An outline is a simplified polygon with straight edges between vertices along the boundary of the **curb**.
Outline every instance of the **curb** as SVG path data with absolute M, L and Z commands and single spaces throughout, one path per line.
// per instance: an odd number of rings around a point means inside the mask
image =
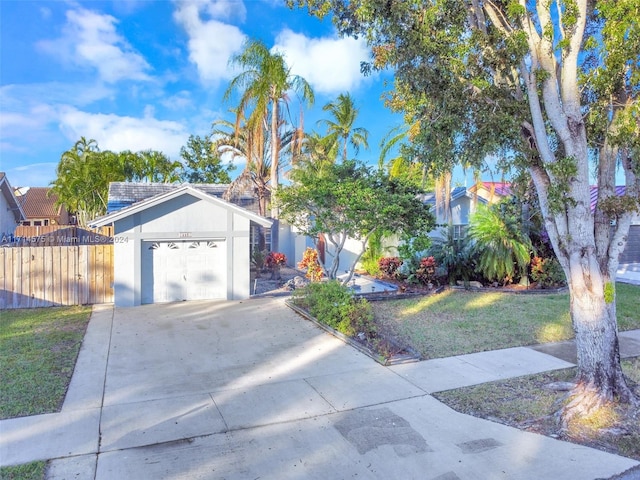
M 403 347 L 403 349 L 409 353 L 403 354 L 397 354 L 387 358 L 377 353 L 348 336 L 319 321 L 305 310 L 295 305 L 290 300 L 286 300 L 285 304 L 301 316 L 310 321 L 325 331 L 331 334 L 345 343 L 353 347 L 357 350 L 373 359 L 380 364 L 384 366 L 389 366 L 410 363 L 418 362 L 422 359 L 418 353 L 409 348 Z

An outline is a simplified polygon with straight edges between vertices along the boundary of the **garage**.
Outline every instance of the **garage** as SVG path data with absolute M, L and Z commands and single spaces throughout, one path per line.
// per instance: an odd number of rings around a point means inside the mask
M 197 241 L 172 241 L 144 242 L 142 246 L 142 280 L 141 303 L 146 304 L 189 300 L 226 299 L 226 242 L 221 239 L 204 239 Z
M 620 258 L 620 263 L 640 263 L 640 225 L 630 225 L 626 247 Z
M 167 185 L 158 185 L 159 194 L 131 204 L 93 221 L 92 226 L 114 225 L 114 301 L 117 306 L 125 306 L 195 300 L 235 300 L 248 298 L 250 294 L 250 233 L 252 224 L 271 227 L 272 221 L 189 185 L 178 185 L 167 192 Z M 152 192 L 154 184 L 144 187 Z

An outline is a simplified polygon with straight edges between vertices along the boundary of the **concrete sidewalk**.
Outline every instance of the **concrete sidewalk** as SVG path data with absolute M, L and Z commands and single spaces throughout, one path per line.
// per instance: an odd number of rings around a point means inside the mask
M 617 280 L 624 283 L 628 283 L 636 285 L 640 285 L 640 263 L 628 263 L 619 265 L 617 272 Z
M 591 479 L 608 477 L 638 465 L 636 461 L 457 413 L 431 397 L 430 393 L 494 380 L 568 367 L 573 363 L 533 349 L 521 347 L 388 367 L 382 366 L 297 316 L 279 299 L 263 299 L 240 302 L 191 302 L 120 309 L 97 305 L 92 316 L 64 406 L 60 413 L 0 421 L 0 464 L 9 465 L 53 458 L 49 479 L 268 479 L 398 478 L 407 479 Z M 633 349 L 640 332 L 631 332 L 623 344 Z

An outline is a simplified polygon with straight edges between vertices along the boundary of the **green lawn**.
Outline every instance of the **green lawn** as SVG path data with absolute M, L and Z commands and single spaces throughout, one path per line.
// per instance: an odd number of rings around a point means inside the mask
M 0 480 L 40 480 L 45 477 L 46 469 L 46 462 L 42 461 L 38 461 L 22 465 L 9 467 L 4 467 L 0 468 Z
M 492 291 L 477 292 L 460 290 L 448 290 L 440 294 L 426 297 L 394 301 L 377 302 L 374 309 L 376 320 L 403 341 L 419 351 L 424 358 L 437 358 L 489 350 L 571 339 L 573 335 L 569 314 L 569 294 L 517 294 Z M 640 297 L 640 286 L 617 283 L 617 310 L 619 327 L 621 331 L 640 328 L 640 312 L 638 301 Z
M 55 412 L 61 407 L 73 370 L 91 312 L 91 307 L 58 307 L 54 308 L 7 310 L 0 311 L 0 385 L 0 419 Z

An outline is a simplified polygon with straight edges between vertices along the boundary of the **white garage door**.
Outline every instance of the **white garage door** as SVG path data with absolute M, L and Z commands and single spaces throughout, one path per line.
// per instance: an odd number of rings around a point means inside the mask
M 222 240 L 202 240 L 198 241 L 142 242 L 142 282 L 141 303 L 156 303 L 188 300 L 221 299 L 226 298 L 227 275 L 226 262 L 226 242 Z

